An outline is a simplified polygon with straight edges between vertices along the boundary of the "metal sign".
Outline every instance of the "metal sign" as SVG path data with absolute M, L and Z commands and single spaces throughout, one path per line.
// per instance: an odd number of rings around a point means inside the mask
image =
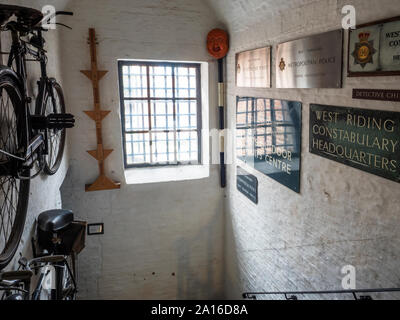
M 342 30 L 339 30 L 280 44 L 277 46 L 276 63 L 276 88 L 342 88 L 342 62 L 343 34 Z
M 400 102 L 400 90 L 395 90 L 375 89 L 353 89 L 353 99 L 375 100 L 382 101 L 389 101 Z
M 258 49 L 252 50 L 239 53 L 236 56 L 236 85 L 239 87 L 246 87 L 271 88 L 271 47 L 265 47 Z
M 375 76 L 400 75 L 400 17 L 397 17 L 358 26 L 356 30 L 350 30 L 349 38 L 348 67 L 348 77 L 361 76 Z
M 237 157 L 264 174 L 296 192 L 300 193 L 300 171 L 301 149 L 301 113 L 302 105 L 300 102 L 259 98 L 237 97 L 237 122 L 236 129 L 237 135 L 236 139 Z
M 370 173 L 398 182 L 400 182 L 400 113 L 383 111 L 351 108 L 311 104 L 310 117 L 310 152 L 321 156 Z
M 258 180 L 255 176 L 250 174 L 246 171 L 243 169 L 239 167 L 237 167 L 237 189 L 249 199 L 256 204 L 258 204 Z

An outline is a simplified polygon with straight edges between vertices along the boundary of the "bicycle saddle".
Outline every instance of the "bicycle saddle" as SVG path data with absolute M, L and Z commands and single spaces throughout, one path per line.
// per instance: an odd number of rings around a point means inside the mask
M 41 231 L 46 232 L 56 232 L 63 229 L 68 226 L 73 222 L 74 217 L 72 211 L 60 209 L 52 210 L 43 212 L 39 215 L 38 220 L 38 227 Z
M 43 18 L 43 13 L 38 10 L 31 8 L 24 7 L 12 5 L 6 5 L 0 4 L 0 25 L 2 25 L 14 14 L 22 24 L 29 26 L 34 26 L 40 22 Z

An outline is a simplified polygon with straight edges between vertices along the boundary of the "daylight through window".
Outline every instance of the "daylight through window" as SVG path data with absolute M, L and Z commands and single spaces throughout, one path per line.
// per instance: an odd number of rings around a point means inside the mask
M 121 107 L 124 149 L 125 167 L 154 166 L 189 164 L 201 164 L 201 109 L 200 86 L 200 64 L 143 62 L 131 61 L 119 61 L 119 67 Z

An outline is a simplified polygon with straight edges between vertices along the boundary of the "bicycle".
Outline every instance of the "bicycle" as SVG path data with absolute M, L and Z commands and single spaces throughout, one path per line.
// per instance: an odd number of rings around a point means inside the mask
M 17 249 L 24 227 L 28 204 L 30 180 L 43 172 L 48 175 L 52 175 L 56 173 L 61 163 L 65 144 L 65 129 L 74 127 L 74 116 L 66 113 L 63 93 L 61 87 L 54 78 L 48 77 L 46 68 L 47 58 L 44 47 L 45 43 L 42 33 L 48 30 L 42 27 L 43 15 L 39 10 L 10 5 L 0 5 L 0 30 L 10 32 L 12 42 L 10 52 L 1 54 L 8 54 L 8 61 L 6 66 L 0 65 L 0 202 L 0 271 L 12 260 Z M 33 99 L 28 95 L 26 61 L 40 62 L 41 76 L 38 82 L 38 94 L 35 105 L 35 112 L 31 115 L 30 108 Z M 56 15 L 72 15 L 72 12 L 56 12 Z M 16 16 L 16 20 L 9 21 L 12 16 Z M 69 28 L 65 24 L 55 23 Z
M 0 273 L 0 290 L 4 293 L 0 296 L 0 300 L 76 300 L 77 286 L 73 270 L 67 256 L 59 255 L 50 255 L 28 260 L 24 258 L 20 259 L 19 263 L 23 270 L 12 271 Z M 32 293 L 31 292 L 31 280 L 34 274 L 40 271 L 39 278 Z
M 76 256 L 84 247 L 85 238 L 86 222 L 74 221 L 74 217 L 72 212 L 68 210 L 57 209 L 46 211 L 40 214 L 37 220 L 37 237 L 32 239 L 33 259 L 29 260 L 22 258 L 18 261 L 22 270 L 0 273 L 0 291 L 3 291 L 2 300 L 75 300 L 77 292 L 77 275 L 75 266 Z M 32 276 L 40 271 L 38 280 L 32 293 L 30 291 L 30 284 Z
M 3 291 L 3 293 L 0 297 L 0 300 L 28 300 L 29 298 L 30 283 L 33 273 L 27 269 L 23 271 L 12 271 L 8 272 L 0 273 L 0 292 Z

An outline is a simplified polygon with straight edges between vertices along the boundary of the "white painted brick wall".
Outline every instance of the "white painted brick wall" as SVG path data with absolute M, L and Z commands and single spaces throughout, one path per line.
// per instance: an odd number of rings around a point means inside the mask
M 220 188 L 217 168 L 213 166 L 209 178 L 201 180 L 143 185 L 128 185 L 124 182 L 117 63 L 117 59 L 156 59 L 186 61 L 210 61 L 210 128 L 216 128 L 216 63 L 207 55 L 205 41 L 208 31 L 217 25 L 217 18 L 202 1 L 192 0 L 140 0 L 132 1 L 86 0 L 70 2 L 67 8 L 76 13 L 72 19 L 73 31 L 61 31 L 61 40 L 64 45 L 61 56 L 68 103 L 77 119 L 76 128 L 71 132 L 70 155 L 70 169 L 65 186 L 62 191 L 64 207 L 73 209 L 76 215 L 90 223 L 105 222 L 105 232 L 103 236 L 87 237 L 87 246 L 80 256 L 79 262 L 81 298 L 94 299 L 208 299 L 223 297 L 223 192 Z M 122 182 L 121 190 L 92 193 L 84 193 L 84 185 L 94 181 L 98 174 L 97 163 L 85 152 L 95 148 L 96 141 L 94 123 L 81 111 L 93 109 L 91 83 L 78 71 L 89 68 L 89 48 L 87 41 L 89 27 L 95 27 L 99 43 L 98 50 L 99 68 L 110 71 L 100 82 L 101 107 L 113 111 L 103 122 L 103 135 L 105 147 L 115 149 L 106 162 L 106 172 L 114 179 Z
M 351 100 L 352 88 L 389 88 L 398 89 L 399 77 L 362 78 L 344 79 L 344 88 L 340 90 L 322 89 L 299 90 L 271 89 L 244 89 L 235 87 L 235 53 L 245 50 L 278 43 L 339 28 L 341 27 L 341 8 L 346 4 L 352 4 L 356 7 L 358 24 L 400 15 L 400 4 L 399 0 L 368 0 L 278 1 L 235 0 L 210 1 L 226 23 L 231 37 L 231 48 L 227 59 L 228 93 L 228 120 L 230 128 L 235 128 L 235 102 L 238 95 L 303 101 L 301 195 L 296 194 L 260 173 L 252 171 L 259 178 L 259 205 L 255 206 L 236 190 L 235 165 L 229 166 L 228 179 L 229 183 L 226 203 L 225 276 L 225 293 L 228 298 L 239 298 L 242 292 L 248 290 L 308 290 L 341 289 L 341 268 L 349 263 L 357 268 L 357 288 L 388 287 L 400 287 L 399 259 L 400 203 L 400 186 L 394 182 L 309 154 L 308 141 L 309 103 L 316 103 L 395 111 L 400 111 L 398 103 Z M 234 154 L 234 145 L 228 147 L 230 155 Z M 273 50 L 273 65 L 275 65 L 275 50 Z M 275 72 L 273 67 L 272 78 L 274 84 Z M 345 41 L 345 52 L 347 52 L 347 35 Z

